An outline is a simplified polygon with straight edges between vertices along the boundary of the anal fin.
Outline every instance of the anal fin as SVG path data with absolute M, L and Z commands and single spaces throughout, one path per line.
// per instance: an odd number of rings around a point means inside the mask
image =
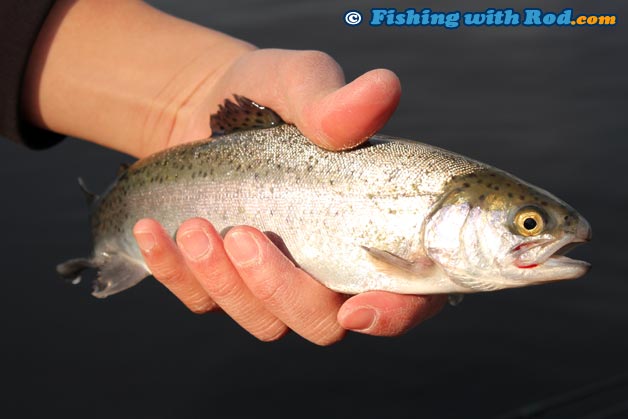
M 98 298 L 104 298 L 120 292 L 132 287 L 151 274 L 146 267 L 140 262 L 122 253 L 107 253 L 102 256 L 104 256 L 104 261 L 101 265 L 99 270 L 98 277 L 94 283 L 94 288 L 92 295 Z
M 104 298 L 125 290 L 135 285 L 150 274 L 146 267 L 140 262 L 121 253 L 103 253 L 91 259 L 83 258 L 72 259 L 58 265 L 56 269 L 58 273 L 62 278 L 70 280 L 75 284 L 79 282 L 81 278 L 81 272 L 86 269 L 93 268 L 98 269 L 98 278 L 94 281 L 92 295 L 98 298 Z

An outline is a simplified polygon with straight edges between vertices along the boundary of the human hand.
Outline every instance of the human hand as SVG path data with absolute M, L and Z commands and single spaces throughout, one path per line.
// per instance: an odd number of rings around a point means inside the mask
M 349 298 L 328 289 L 297 267 L 261 232 L 251 227 L 242 226 L 231 229 L 223 240 L 207 220 L 194 219 L 184 222 L 179 228 L 175 243 L 155 220 L 140 220 L 134 230 L 145 259 L 154 276 L 174 293 L 192 312 L 203 313 L 221 308 L 245 329 L 263 341 L 277 340 L 291 329 L 312 342 L 324 345 L 340 340 L 347 329 L 378 336 L 397 336 L 435 314 L 444 304 L 444 297 L 403 295 L 384 292 L 367 292 Z M 276 50 L 259 50 L 243 54 L 223 76 L 207 96 L 213 107 L 233 93 L 241 94 L 275 110 L 285 121 L 294 123 L 310 139 L 323 147 L 334 150 L 353 147 L 381 128 L 395 109 L 400 95 L 399 80 L 388 70 L 373 70 L 345 86 L 341 69 L 335 61 L 323 53 Z M 172 146 L 189 138 L 200 138 L 208 135 L 208 112 L 190 114 L 190 120 L 180 119 L 183 127 L 172 139 Z
M 335 60 L 323 52 L 270 49 L 253 50 L 249 45 L 237 45 L 241 49 L 239 57 L 234 59 L 225 71 L 214 71 L 197 91 L 186 99 L 184 106 L 180 106 L 167 120 L 168 136 L 164 136 L 165 128 L 146 127 L 157 132 L 158 141 L 146 142 L 141 150 L 135 153 L 143 156 L 179 144 L 199 139 L 208 138 L 211 134 L 208 115 L 216 112 L 220 103 L 236 94 L 244 96 L 277 112 L 285 122 L 295 124 L 303 134 L 317 145 L 330 150 L 340 150 L 354 147 L 382 128 L 398 105 L 401 89 L 399 81 L 395 74 L 388 70 L 380 69 L 369 71 L 346 85 L 342 69 Z M 165 104 L 165 108 L 178 108 L 175 104 Z M 169 110 L 163 110 L 159 113 L 167 114 Z
M 272 341 L 280 338 L 290 329 L 316 344 L 327 345 L 342 339 L 346 329 L 377 336 L 398 336 L 432 316 L 444 305 L 443 296 L 425 296 L 403 295 L 379 291 L 368 292 L 349 297 L 329 290 L 291 262 L 266 235 L 250 226 L 233 227 L 223 239 L 208 220 L 194 218 L 183 223 L 178 230 L 175 242 L 155 220 L 143 219 L 136 224 L 134 232 L 146 261 L 154 276 L 184 303 L 192 311 L 200 314 L 221 309 L 245 329 L 262 341 Z

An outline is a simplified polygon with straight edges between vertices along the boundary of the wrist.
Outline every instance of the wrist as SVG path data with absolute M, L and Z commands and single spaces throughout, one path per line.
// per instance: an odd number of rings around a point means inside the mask
M 53 8 L 36 42 L 24 80 L 22 105 L 25 118 L 34 125 L 67 135 L 82 138 L 139 157 L 178 142 L 200 138 L 188 136 L 202 134 L 200 114 L 194 119 L 191 115 L 201 112 L 213 85 L 236 58 L 255 48 L 239 40 L 163 13 L 139 1 L 127 0 L 83 0 L 73 1 L 59 0 Z M 209 113 L 205 118 L 209 133 Z
M 135 121 L 142 124 L 136 128 L 141 132 L 136 137 L 137 150 L 131 154 L 141 157 L 181 143 L 208 138 L 211 134 L 210 123 L 210 115 L 223 100 L 219 87 L 224 76 L 239 58 L 254 50 L 253 46 L 232 38 L 228 41 L 199 48 L 190 58 L 190 62 L 170 77 L 165 78 L 158 84 L 157 93 L 150 101 L 139 104 L 138 115 L 143 114 L 142 118 Z

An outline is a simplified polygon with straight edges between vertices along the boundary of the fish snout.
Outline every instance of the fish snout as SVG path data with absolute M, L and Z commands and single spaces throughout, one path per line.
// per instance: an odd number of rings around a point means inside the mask
M 575 237 L 579 240 L 585 242 L 589 242 L 592 238 L 592 230 L 590 225 L 587 220 L 582 217 L 581 216 L 579 222 L 576 228 L 576 232 Z

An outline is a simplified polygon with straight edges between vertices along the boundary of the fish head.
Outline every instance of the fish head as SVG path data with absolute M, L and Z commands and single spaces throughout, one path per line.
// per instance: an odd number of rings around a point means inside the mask
M 591 240 L 591 228 L 588 222 L 571 207 L 548 192 L 524 182 L 504 172 L 494 169 L 483 170 L 454 178 L 449 182 L 446 192 L 433 209 L 423 228 L 424 241 L 426 254 L 443 269 L 451 280 L 469 291 L 486 291 L 527 286 L 580 277 L 589 270 L 590 266 L 587 262 L 567 258 L 564 254 L 576 245 Z

